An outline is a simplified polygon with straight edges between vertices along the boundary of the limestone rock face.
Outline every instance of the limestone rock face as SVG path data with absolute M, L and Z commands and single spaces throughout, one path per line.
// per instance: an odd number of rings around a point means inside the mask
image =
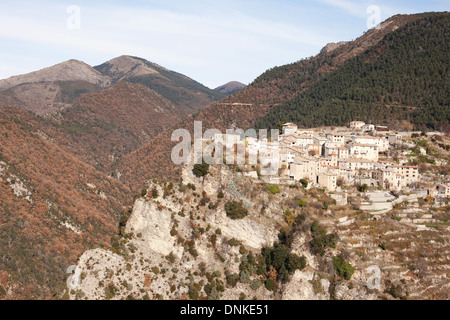
M 258 250 L 265 246 L 272 246 L 275 240 L 277 240 L 278 232 L 273 225 L 265 224 L 264 223 L 263 219 L 258 218 L 259 221 L 250 216 L 240 220 L 233 220 L 227 217 L 225 212 L 222 210 L 213 215 L 212 215 L 207 218 L 209 223 L 215 228 L 219 228 L 224 236 L 228 238 L 234 238 L 240 241 L 245 245 Z
M 294 241 L 292 247 L 292 253 L 296 254 L 300 256 L 305 256 L 307 263 L 307 265 L 313 268 L 317 267 L 314 256 L 311 253 L 309 249 L 309 244 L 305 235 L 301 233 L 298 233 L 294 239 Z
M 167 255 L 174 250 L 175 243 L 175 238 L 170 235 L 170 232 L 172 227 L 171 212 L 166 209 L 159 210 L 156 204 L 152 202 L 147 202 L 143 199 L 138 199 L 134 205 L 133 212 L 127 225 L 126 230 L 127 233 L 142 234 L 142 239 L 145 239 L 145 244 L 150 250 L 163 255 Z
M 333 51 L 345 44 L 347 42 L 340 42 L 338 43 L 330 43 L 325 46 L 321 51 L 321 54 L 325 54 Z
M 323 300 L 328 298 L 328 294 L 322 293 L 316 293 L 314 289 L 313 285 L 310 281 L 314 281 L 314 273 L 310 271 L 301 271 L 297 270 L 293 276 L 291 280 L 286 286 L 283 291 L 282 296 L 283 300 Z M 329 287 L 329 283 L 327 280 L 323 281 L 319 280 L 317 281 L 321 281 L 322 292 L 328 292 L 325 290 Z

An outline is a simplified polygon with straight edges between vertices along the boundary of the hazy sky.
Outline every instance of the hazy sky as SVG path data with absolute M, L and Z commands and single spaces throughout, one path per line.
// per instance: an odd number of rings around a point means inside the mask
M 212 88 L 233 80 L 250 83 L 268 68 L 293 62 L 317 54 L 327 43 L 352 40 L 362 35 L 375 20 L 378 8 L 382 21 L 398 13 L 415 13 L 429 11 L 449 11 L 450 4 L 448 0 L 413 1 L 385 0 L 358 1 L 354 0 L 229 0 L 223 1 L 201 0 L 196 1 L 184 0 L 85 1 L 79 0 L 62 1 L 44 0 L 38 1 L 0 0 L 0 79 L 41 69 L 69 59 L 77 59 L 94 66 L 121 55 L 138 56 L 184 74 Z

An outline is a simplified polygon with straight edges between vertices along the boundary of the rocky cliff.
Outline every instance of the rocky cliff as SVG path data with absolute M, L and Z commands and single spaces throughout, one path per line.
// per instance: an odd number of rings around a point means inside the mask
M 81 257 L 71 280 L 79 274 L 79 282 L 68 287 L 71 299 L 237 299 L 241 298 L 297 300 L 325 300 L 334 299 L 351 300 L 448 298 L 448 278 L 446 269 L 448 258 L 448 230 L 434 230 L 427 228 L 412 232 L 411 227 L 386 217 L 382 220 L 354 209 L 350 205 L 338 206 L 325 192 L 315 189 L 306 190 L 297 185 L 280 186 L 280 192 L 270 192 L 269 186 L 256 179 L 252 180 L 231 167 L 210 167 L 207 177 L 199 178 L 192 174 L 192 166 L 183 168 L 183 183 L 153 180 L 140 198 L 136 200 L 134 207 L 120 236 L 113 239 L 111 249 L 101 248 L 85 252 Z M 224 207 L 231 201 L 239 201 L 248 213 L 243 219 L 233 220 Z M 431 238 L 435 239 L 432 253 L 424 256 Z M 298 199 L 304 199 L 307 204 L 300 209 Z M 323 206 L 324 200 L 330 203 L 327 211 Z M 286 265 L 279 266 L 280 261 L 286 261 Z

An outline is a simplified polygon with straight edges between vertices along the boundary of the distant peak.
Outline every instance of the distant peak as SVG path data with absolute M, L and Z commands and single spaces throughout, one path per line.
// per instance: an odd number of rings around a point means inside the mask
M 226 94 L 231 94 L 235 93 L 240 90 L 248 86 L 238 81 L 232 81 L 223 85 L 218 87 L 219 88 L 214 89 L 214 91 Z

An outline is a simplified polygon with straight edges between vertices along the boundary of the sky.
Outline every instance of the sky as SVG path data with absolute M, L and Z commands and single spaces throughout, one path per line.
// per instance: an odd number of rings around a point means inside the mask
M 312 0 L 308 1 L 298 0 L 133 0 L 129 1 L 109 0 L 92 1 L 76 0 L 65 1 L 45 0 L 0 0 L 0 79 L 41 69 L 71 59 L 78 59 L 94 67 L 120 55 L 138 56 L 185 75 L 213 89 L 230 81 L 238 81 L 248 84 L 269 68 L 290 63 L 318 54 L 327 43 L 354 40 L 378 23 L 396 14 L 408 14 L 435 11 L 449 11 L 450 0 L 412 0 L 408 1 L 392 0 Z

